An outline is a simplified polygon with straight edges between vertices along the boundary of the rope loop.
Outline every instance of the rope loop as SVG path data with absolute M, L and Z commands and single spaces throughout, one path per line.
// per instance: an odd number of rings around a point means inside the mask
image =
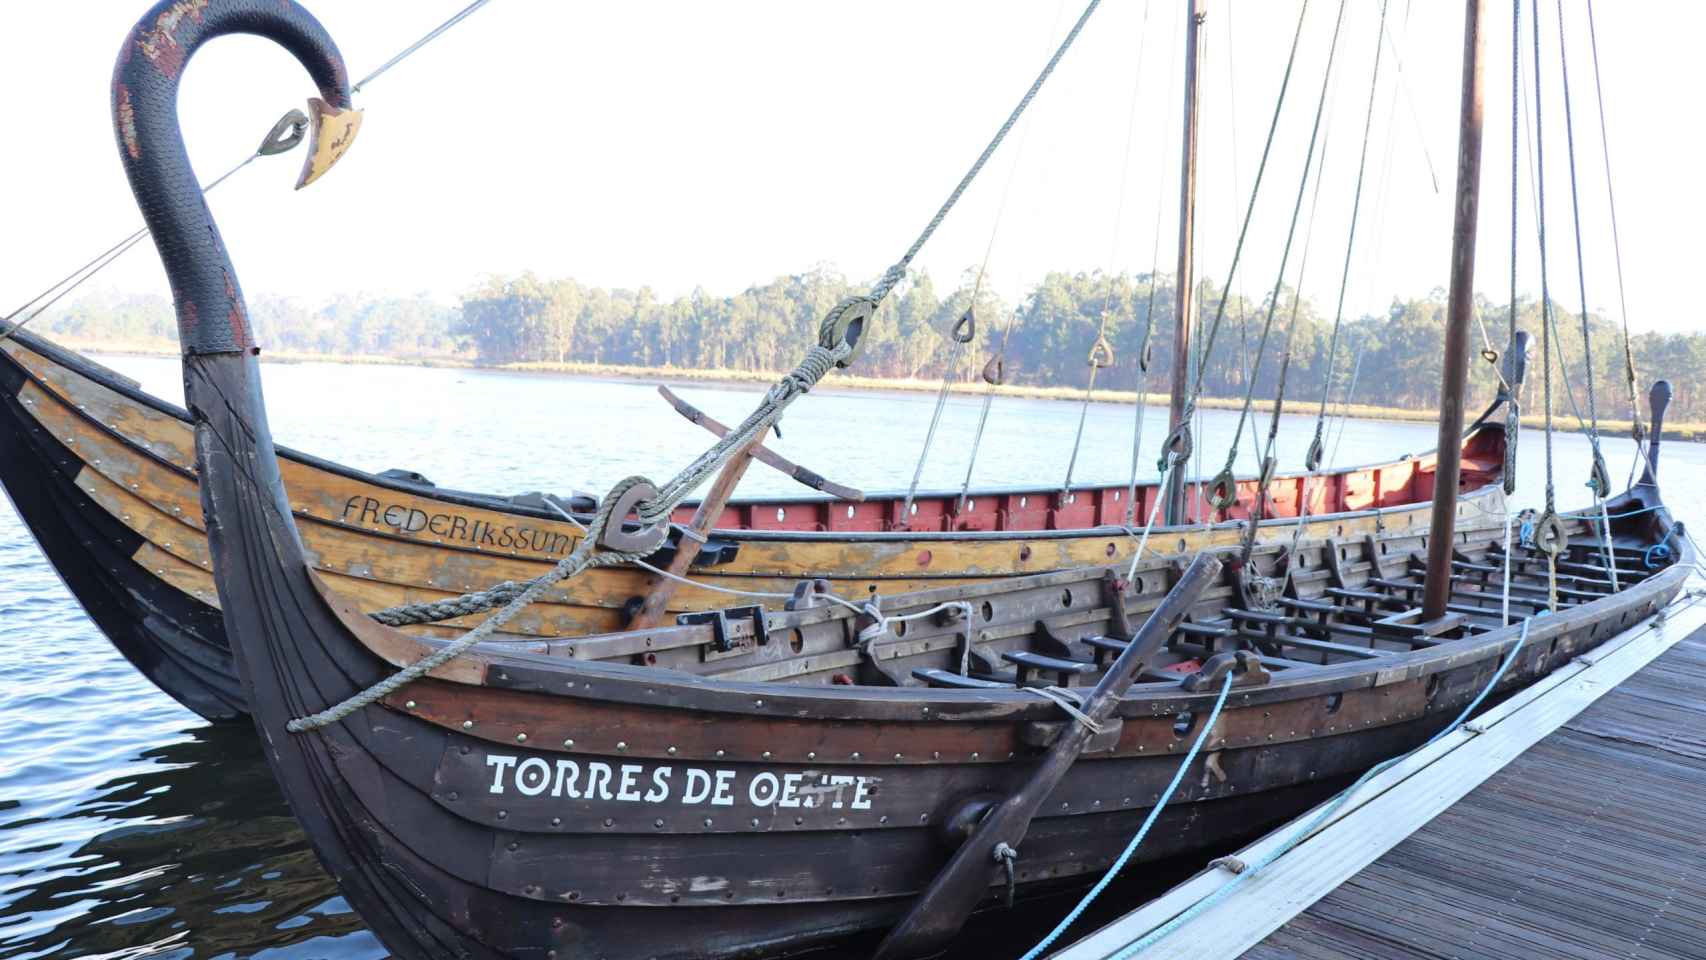
M 992 386 L 998 386 L 1003 384 L 1005 379 L 1004 356 L 998 353 L 990 358 L 984 367 L 981 376 L 984 381 Z
M 818 345 L 827 350 L 837 351 L 845 348 L 847 352 L 844 357 L 836 361 L 835 366 L 845 368 L 851 365 L 861 351 L 865 326 L 874 316 L 879 302 L 875 297 L 854 295 L 846 297 L 827 313 L 819 328 Z
M 1535 524 L 1532 537 L 1535 548 L 1554 559 L 1568 547 L 1568 530 L 1560 516 L 1549 508 Z
M 1097 339 L 1090 349 L 1087 360 L 1088 365 L 1093 368 L 1105 368 L 1113 365 L 1115 361 L 1115 354 L 1112 346 L 1104 335 L 1099 334 Z
M 1190 425 L 1190 414 L 1188 410 L 1186 415 L 1163 442 L 1161 449 L 1162 453 L 1157 462 L 1158 471 L 1164 472 L 1179 464 L 1187 463 L 1194 450 L 1193 434 Z
M 640 529 L 632 531 L 625 529 L 624 520 L 631 513 L 640 513 L 642 505 L 656 501 L 659 490 L 645 477 L 631 476 L 617 483 L 601 504 L 592 528 L 600 530 L 596 544 L 601 548 L 621 553 L 647 555 L 659 548 L 667 537 L 668 525 L 659 521 L 643 522 Z
M 1146 327 L 1145 336 L 1139 349 L 1138 362 L 1140 372 L 1147 373 L 1154 358 L 1154 349 L 1153 342 Z
M 962 344 L 969 343 L 974 339 L 976 330 L 976 320 L 974 308 L 969 306 L 965 312 L 948 333 L 948 338 L 955 342 Z
M 1208 493 L 1210 503 L 1215 509 L 1223 511 L 1227 510 L 1237 502 L 1237 483 L 1230 463 L 1211 481 Z
M 268 133 L 256 150 L 256 155 L 267 156 L 281 154 L 289 151 L 301 143 L 305 137 L 309 122 L 307 117 L 300 109 L 291 109 L 284 114 Z
M 1318 418 L 1315 425 L 1315 432 L 1305 457 L 1305 469 L 1312 473 L 1318 470 L 1324 457 L 1324 419 Z

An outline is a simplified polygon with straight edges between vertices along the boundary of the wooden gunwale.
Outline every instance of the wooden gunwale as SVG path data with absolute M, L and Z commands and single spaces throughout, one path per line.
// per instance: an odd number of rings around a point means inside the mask
M 140 404 L 188 427 L 188 412 L 114 378 L 109 372 L 63 350 L 20 331 L 4 349 L 24 369 L 27 377 L 97 429 L 134 448 L 156 463 L 193 482 L 196 474 L 181 461 L 170 458 L 134 441 L 88 412 L 63 384 L 53 383 L 38 369 L 15 354 L 21 348 L 132 403 Z M 780 530 L 757 528 L 716 528 L 713 535 L 758 541 L 826 540 L 860 542 L 1056 540 L 1078 538 L 1094 532 L 1098 539 L 1123 530 L 1119 525 L 1098 524 L 1079 528 L 990 530 Z M 567 535 L 575 531 L 551 511 L 505 500 L 436 487 L 423 487 L 384 478 L 282 447 L 278 451 L 286 459 L 354 481 L 411 496 L 543 521 Z M 1423 453 L 1392 461 L 1345 467 L 1312 480 L 1317 491 L 1349 475 L 1391 468 L 1424 472 L 1432 453 Z M 820 495 L 735 500 L 729 509 L 820 505 L 837 502 Z M 1312 519 L 1347 520 L 1380 514 L 1391 517 L 1412 504 L 1313 514 Z M 329 518 L 298 513 L 308 519 L 349 528 L 367 535 L 403 541 L 425 542 L 364 526 L 339 523 Z M 1049 492 L 1016 486 L 979 489 L 973 497 L 1047 496 Z M 449 542 L 434 545 L 487 557 L 502 555 Z M 958 491 L 924 491 L 925 498 L 958 498 Z M 899 491 L 868 494 L 868 502 L 900 496 Z M 1270 517 L 1262 526 L 1284 525 L 1296 517 Z M 1237 528 L 1236 517 L 1215 521 L 1215 527 Z M 1302 475 L 1287 474 L 1276 478 L 1277 483 L 1301 481 Z M 1238 478 L 1241 483 L 1254 483 L 1254 476 Z M 1086 487 L 1083 492 L 1100 491 L 1103 487 Z M 689 510 L 697 504 L 690 502 L 681 509 Z

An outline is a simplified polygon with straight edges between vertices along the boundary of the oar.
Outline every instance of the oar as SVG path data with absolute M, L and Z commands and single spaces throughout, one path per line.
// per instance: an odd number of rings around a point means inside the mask
M 989 894 L 989 882 L 999 848 L 1019 849 L 1031 821 L 1094 734 L 1085 723 L 1072 723 L 1051 746 L 1024 785 L 986 815 L 970 838 L 958 849 L 902 921 L 887 936 L 875 953 L 875 960 L 904 960 L 940 950 L 961 928 L 977 904 Z M 1207 553 L 1199 554 L 1092 691 L 1082 710 L 1096 724 L 1107 719 L 1141 670 L 1218 574 L 1223 564 Z
M 860 502 L 865 499 L 863 492 L 831 481 L 814 471 L 792 462 L 760 444 L 752 448 L 753 457 L 812 489 L 827 493 L 839 499 Z M 728 434 L 728 427 L 698 409 L 663 385 L 658 385 L 658 392 L 684 417 L 720 438 Z

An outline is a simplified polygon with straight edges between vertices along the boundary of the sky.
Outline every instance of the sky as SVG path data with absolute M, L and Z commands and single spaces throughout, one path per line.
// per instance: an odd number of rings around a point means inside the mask
M 873 278 L 902 253 L 995 131 L 1082 9 L 1080 0 L 917 0 L 576 3 L 495 0 L 357 95 L 366 117 L 357 145 L 327 178 L 293 193 L 300 154 L 256 161 L 209 197 L 247 292 L 322 301 L 341 293 L 430 296 L 451 304 L 485 274 L 535 273 L 679 296 L 699 287 L 718 295 L 825 264 L 853 278 Z M 1447 285 L 1462 54 L 1463 4 L 1444 0 L 1389 0 L 1383 35 L 1376 1 L 1311 0 L 1236 281 L 1241 292 L 1260 297 L 1277 282 L 1319 101 L 1323 121 L 1283 277 L 1331 316 L 1344 280 L 1347 318 Z M 1635 330 L 1699 331 L 1696 234 L 1706 211 L 1698 164 L 1706 139 L 1697 121 L 1699 36 L 1706 35 L 1706 4 L 1600 2 L 1594 9 L 1608 137 L 1602 139 L 1585 0 L 1540 3 L 1541 120 L 1549 285 L 1556 300 L 1623 317 L 1607 187 L 1614 189 L 1628 319 Z M 1012 301 L 1049 271 L 1172 271 L 1176 257 L 1184 0 L 1106 0 L 1016 128 L 917 260 L 941 287 L 980 269 Z M 83 0 L 9 8 L 11 44 L 0 65 L 15 131 L 0 163 L 0 316 L 139 226 L 112 138 L 108 86 L 117 47 L 143 6 L 129 0 Z M 1199 122 L 1198 275 L 1224 280 L 1260 160 L 1301 7 L 1290 0 L 1208 0 Z M 281 114 L 313 93 L 305 73 L 279 48 L 249 36 L 212 42 L 186 70 L 180 104 L 188 150 L 205 182 L 245 158 Z M 1487 0 L 1484 160 L 1476 287 L 1498 302 L 1509 298 L 1511 242 L 1511 6 Z M 463 6 L 466 0 L 324 0 L 312 4 L 359 78 Z M 1518 287 L 1539 291 L 1532 146 L 1524 145 L 1518 202 Z M 167 292 L 158 263 L 145 243 L 88 285 L 121 293 Z M 1534 136 L 1532 5 L 1523 5 L 1526 143 Z M 1574 137 L 1584 270 L 1578 279 L 1566 133 Z M 1566 132 L 1560 60 L 1561 12 L 1573 129 Z M 1345 270 L 1360 165 L 1364 170 L 1355 238 Z

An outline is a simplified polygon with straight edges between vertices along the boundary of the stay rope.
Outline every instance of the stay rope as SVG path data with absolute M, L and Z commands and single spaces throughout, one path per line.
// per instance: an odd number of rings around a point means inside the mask
M 1594 72 L 1596 100 L 1606 182 L 1611 231 L 1618 286 L 1619 306 L 1622 318 L 1624 371 L 1630 398 L 1633 438 L 1639 452 L 1642 445 L 1644 430 L 1641 418 L 1641 407 L 1633 355 L 1621 255 L 1621 250 L 1609 149 L 1609 139 L 1606 127 L 1600 64 L 1592 0 L 1585 0 Z
M 16 317 L 51 294 L 52 298 L 43 303 L 22 321 L 0 332 L 0 342 L 29 324 L 66 295 L 103 270 L 149 234 L 145 225 L 22 304 L 1 319 L 0 323 L 9 323 Z M 307 122 L 300 112 L 291 110 L 274 126 L 272 132 L 253 153 L 201 189 L 204 196 L 262 156 L 286 152 L 300 142 Z M 367 84 L 406 59 L 486 4 L 491 0 L 476 0 L 375 69 L 351 88 L 352 94 L 358 92 Z M 279 138 L 288 124 L 294 127 L 291 140 Z
M 1553 441 L 1554 435 L 1552 393 L 1552 345 L 1554 324 L 1551 317 L 1551 299 L 1549 293 L 1545 229 L 1544 157 L 1539 10 L 1539 3 L 1535 3 L 1533 12 L 1534 87 L 1535 97 L 1533 116 L 1535 131 L 1535 178 L 1537 201 L 1537 226 L 1541 288 L 1543 375 L 1543 403 L 1545 438 L 1545 511 L 1541 519 L 1537 540 L 1547 557 L 1548 608 L 1555 613 L 1557 609 L 1556 557 L 1564 545 L 1556 543 L 1556 514 Z
M 817 384 L 831 369 L 851 363 L 863 328 L 914 258 L 1006 136 L 1101 1 L 1092 0 L 1020 102 L 917 239 L 866 296 L 848 296 L 829 311 L 820 325 L 817 342 L 797 366 L 773 385 L 752 413 L 663 486 L 656 486 L 644 477 L 632 476 L 618 482 L 602 500 L 587 533 L 569 554 L 541 576 L 522 582 L 520 588 L 506 597 L 488 590 L 424 604 L 407 604 L 380 611 L 375 618 L 432 617 L 435 621 L 469 614 L 469 606 L 501 607 L 467 633 L 339 703 L 310 716 L 291 720 L 285 727 L 293 733 L 316 729 L 347 717 L 468 651 L 538 599 L 547 588 L 591 568 L 631 563 L 655 552 L 667 539 L 670 513 L 713 473 L 773 427 L 790 404 Z M 641 524 L 639 532 L 624 531 L 625 515 L 631 509 Z
M 1389 0 L 1382 0 L 1363 132 L 1343 267 L 1329 344 L 1322 394 L 1314 429 L 1314 436 L 1306 458 L 1305 467 L 1312 472 L 1318 468 L 1323 453 L 1325 424 L 1342 325 L 1344 306 L 1350 277 L 1366 169 L 1366 163 L 1380 75 L 1381 57 L 1385 46 L 1382 42 Z
M 1140 41 L 1133 71 L 1133 80 L 1127 108 L 1127 124 L 1107 269 L 1105 273 L 1105 288 L 1097 334 L 1088 356 L 1089 371 L 1076 431 L 1064 478 L 1056 500 L 1063 507 L 1071 497 L 1072 480 L 1082 443 L 1089 408 L 1100 368 L 1114 364 L 1113 350 L 1107 339 L 1113 296 L 1119 274 L 1116 267 L 1128 192 L 1143 64 L 1148 47 L 1148 18 L 1151 5 L 1146 1 L 1140 29 Z M 1138 405 L 1141 409 L 1142 379 L 1141 372 L 1138 381 Z M 1151 279 L 1151 298 L 1153 294 L 1153 273 Z
M 1306 20 L 1309 0 L 1303 0 L 1264 146 L 1252 186 L 1252 190 L 1238 234 L 1224 290 L 1229 291 L 1235 289 L 1238 268 L 1277 132 Z M 1224 292 L 1219 299 L 1213 320 L 1205 337 L 1192 337 L 1192 343 L 1198 343 L 1193 385 L 1180 422 L 1164 443 L 1158 469 L 1165 473 L 1169 460 L 1182 456 L 1176 452 L 1181 446 L 1188 450 L 1196 446 L 1188 440 L 1189 424 L 1194 421 L 1198 401 L 1203 391 L 1208 358 L 1212 355 L 1213 344 L 1224 318 L 1229 296 Z M 1190 282 L 1189 278 L 1175 278 L 1176 285 L 1182 286 Z M 1200 490 L 1195 500 L 1200 504 Z M 1189 452 L 1181 455 L 1188 460 Z
M 1572 209 L 1578 285 L 1581 306 L 1580 319 L 1584 345 L 1585 386 L 1590 422 L 1589 437 L 1592 455 L 1591 475 L 1588 484 L 1603 518 L 1606 513 L 1605 500 L 1609 493 L 1609 478 L 1600 442 L 1595 389 L 1595 371 L 1589 322 L 1589 307 L 1585 290 L 1585 261 L 1582 250 L 1582 236 L 1573 132 L 1573 119 L 1569 86 L 1562 0 L 1558 0 L 1559 50 L 1567 140 L 1567 151 Z M 1609 520 L 1602 519 L 1601 530 L 1603 557 L 1614 592 L 1619 589 L 1615 564 L 1613 558 Z
M 1240 412 L 1223 470 L 1213 480 L 1209 489 L 1210 503 L 1223 510 L 1235 502 L 1237 494 L 1233 468 L 1237 455 L 1237 447 L 1252 410 L 1255 386 L 1283 289 L 1285 273 L 1295 238 L 1319 141 L 1331 83 L 1331 77 L 1347 1 L 1341 0 L 1329 49 L 1302 173 L 1279 264 L 1273 289 L 1268 299 L 1266 313 Z M 1264 462 L 1261 466 L 1264 477 L 1271 471 Z

